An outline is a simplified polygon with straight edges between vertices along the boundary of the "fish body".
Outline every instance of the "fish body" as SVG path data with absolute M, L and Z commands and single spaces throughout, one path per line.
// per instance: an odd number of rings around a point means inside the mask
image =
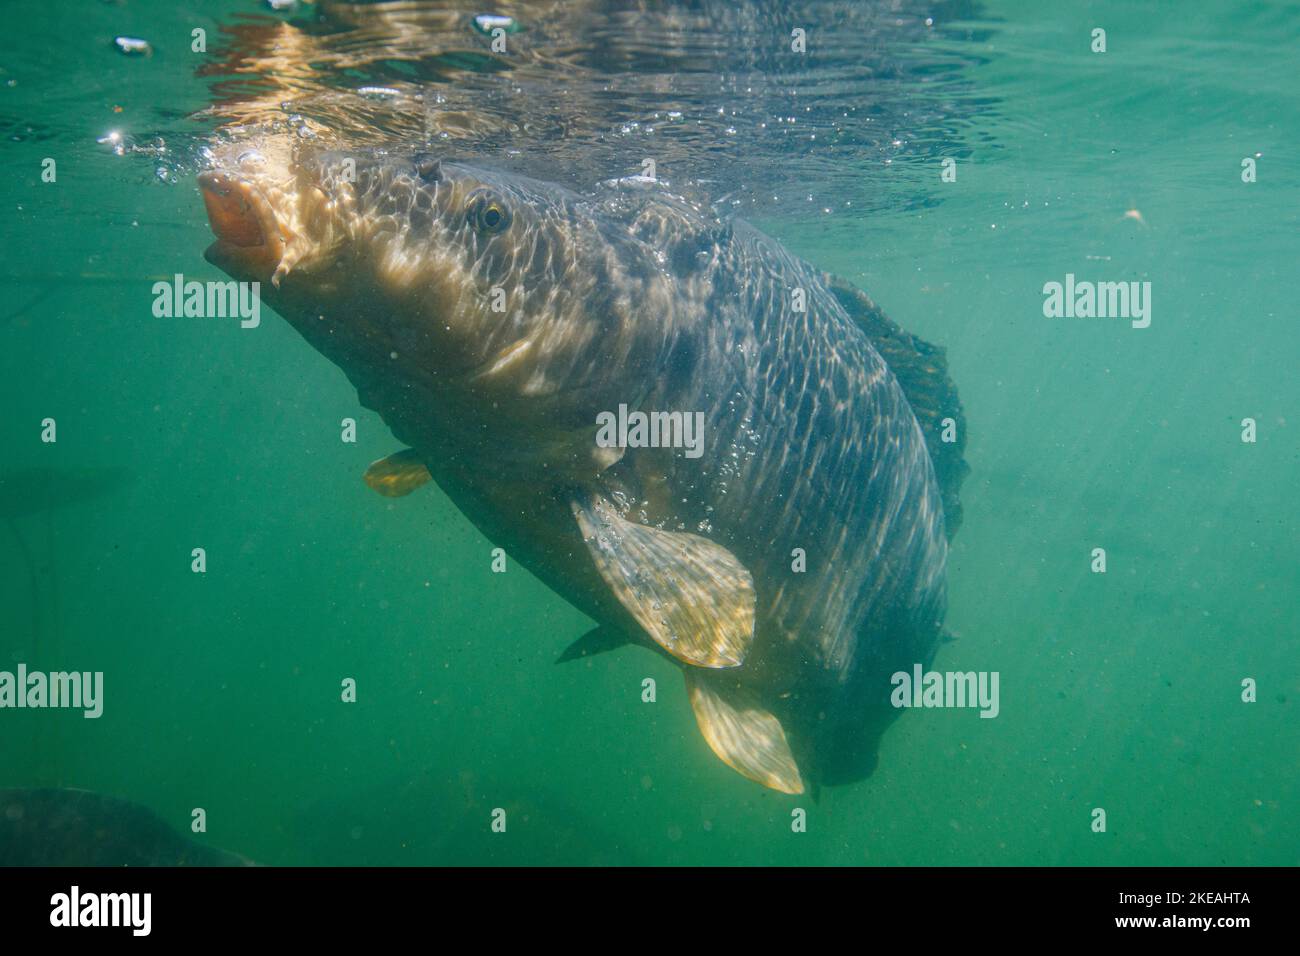
M 366 480 L 382 494 L 401 495 L 432 478 L 481 531 L 597 623 L 601 644 L 643 643 L 681 662 L 702 734 L 718 756 L 747 777 L 787 793 L 869 774 L 880 732 L 891 719 L 889 675 L 932 659 L 945 610 L 946 502 L 954 513 L 961 447 L 944 448 L 935 433 L 939 420 L 962 421 L 939 351 L 905 334 L 858 291 L 807 264 L 743 220 L 724 220 L 653 183 L 615 182 L 589 196 L 526 178 L 422 156 L 298 154 L 223 165 L 199 178 L 217 240 L 207 257 L 236 278 L 263 281 L 263 298 L 342 371 L 408 450 L 373 466 Z M 628 410 L 642 413 L 668 441 L 625 440 Z M 693 422 L 695 446 L 680 442 Z

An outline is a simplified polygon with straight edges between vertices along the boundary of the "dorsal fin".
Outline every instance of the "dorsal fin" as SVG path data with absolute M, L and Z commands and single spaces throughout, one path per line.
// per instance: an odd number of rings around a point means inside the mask
M 886 316 L 864 292 L 837 276 L 825 274 L 827 285 L 850 316 L 867 335 L 890 368 L 908 400 L 922 428 L 941 492 L 944 509 L 947 536 L 951 539 L 960 525 L 962 512 L 959 496 L 960 487 L 969 469 L 964 459 L 966 440 L 966 422 L 956 387 L 949 377 L 945 350 L 910 334 Z M 956 441 L 944 443 L 941 439 L 944 418 L 952 418 L 956 424 Z

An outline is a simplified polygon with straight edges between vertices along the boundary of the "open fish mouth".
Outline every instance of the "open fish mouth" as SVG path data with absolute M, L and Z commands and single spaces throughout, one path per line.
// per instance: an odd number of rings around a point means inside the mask
M 208 260 L 230 272 L 254 279 L 269 279 L 280 264 L 285 245 L 274 210 L 259 190 L 249 181 L 235 174 L 223 171 L 208 171 L 199 175 L 198 180 L 211 227 L 217 241 L 205 252 Z

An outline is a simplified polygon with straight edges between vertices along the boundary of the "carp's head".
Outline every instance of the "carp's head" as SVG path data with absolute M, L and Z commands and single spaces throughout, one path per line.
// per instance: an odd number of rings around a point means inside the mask
M 378 410 L 402 440 L 416 445 L 424 420 L 433 417 L 440 435 L 493 433 L 496 456 L 542 459 L 552 468 L 570 458 L 579 468 L 591 465 L 597 412 L 641 401 L 679 345 L 679 294 L 661 253 L 617 218 L 562 187 L 421 155 L 322 153 L 279 161 L 254 152 L 236 158 L 198 177 L 216 241 L 206 253 L 209 260 L 237 279 L 261 282 L 261 297 L 352 378 L 364 403 Z

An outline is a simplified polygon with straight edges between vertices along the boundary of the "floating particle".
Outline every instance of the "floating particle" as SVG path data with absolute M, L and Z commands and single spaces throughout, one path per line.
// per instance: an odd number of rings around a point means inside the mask
M 491 35 L 492 31 L 499 28 L 508 33 L 518 33 L 522 28 L 514 18 L 509 16 L 492 14 L 481 14 L 474 17 L 473 24 L 476 30 L 485 35 Z
M 125 55 L 136 56 L 151 56 L 153 51 L 149 42 L 143 39 L 123 36 L 114 37 L 113 43 L 116 48 Z

